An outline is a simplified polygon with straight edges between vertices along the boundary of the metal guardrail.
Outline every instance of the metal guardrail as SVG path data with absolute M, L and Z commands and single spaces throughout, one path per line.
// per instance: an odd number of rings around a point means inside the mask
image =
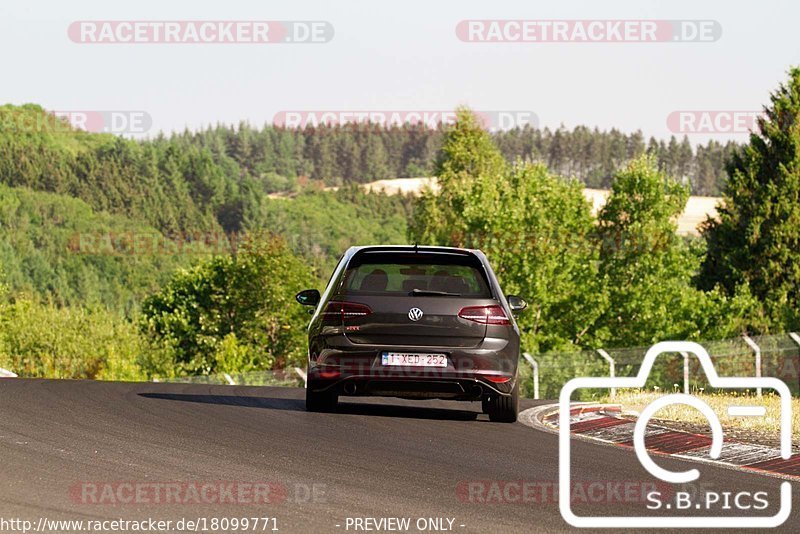
M 686 352 L 681 352 L 683 359 L 683 388 L 684 394 L 690 394 L 689 379 L 689 354 Z
M 762 369 L 761 360 L 761 350 L 759 346 L 749 336 L 745 335 L 742 338 L 754 352 L 755 356 L 755 375 L 757 378 L 761 378 Z M 759 386 L 757 389 L 757 396 L 762 398 L 762 390 Z
M 531 364 L 532 368 L 533 377 L 534 397 L 535 400 L 539 400 L 539 368 L 538 364 L 534 358 L 527 352 L 523 353 L 523 357 Z
M 597 349 L 597 353 L 606 360 L 609 364 L 609 374 L 610 378 L 615 378 L 615 361 L 605 350 L 601 349 Z M 611 399 L 615 398 L 616 394 L 616 388 L 610 388 L 610 397 Z
M 294 367 L 294 370 L 303 381 L 305 388 L 307 385 L 307 372 L 304 370 L 298 367 Z

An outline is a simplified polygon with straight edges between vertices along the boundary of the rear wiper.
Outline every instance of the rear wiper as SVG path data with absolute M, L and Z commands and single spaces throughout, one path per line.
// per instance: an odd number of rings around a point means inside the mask
M 447 292 L 443 291 L 429 290 L 418 289 L 414 288 L 409 294 L 411 296 L 452 296 L 457 297 L 462 295 L 458 293 Z

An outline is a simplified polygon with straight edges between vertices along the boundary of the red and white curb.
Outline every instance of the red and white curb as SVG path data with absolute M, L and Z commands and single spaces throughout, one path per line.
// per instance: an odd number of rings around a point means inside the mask
M 712 460 L 709 455 L 711 441 L 709 437 L 650 424 L 645 431 L 645 446 L 652 453 L 744 470 L 753 471 L 792 480 L 800 480 L 800 454 L 796 453 L 787 460 L 782 459 L 779 448 L 724 440 L 720 459 Z M 605 404 L 573 404 L 570 410 L 570 432 L 577 438 L 625 447 L 633 450 L 633 433 L 635 422 L 621 416 L 621 406 Z M 558 434 L 559 417 L 558 403 L 529 409 L 520 413 L 519 421 L 528 426 Z

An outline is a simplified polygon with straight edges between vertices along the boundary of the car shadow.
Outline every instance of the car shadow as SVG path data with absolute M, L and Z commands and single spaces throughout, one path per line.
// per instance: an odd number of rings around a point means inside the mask
M 479 414 L 473 411 L 444 408 L 372 403 L 344 402 L 340 401 L 335 413 L 342 414 L 384 417 L 426 419 L 449 420 L 476 420 Z
M 227 395 L 193 394 L 172 393 L 139 393 L 138 395 L 145 398 L 176 401 L 244 407 L 250 407 L 292 411 L 305 411 L 305 401 L 298 399 L 293 399 L 262 397 Z
M 474 411 L 444 408 L 375 403 L 373 398 L 371 403 L 345 402 L 340 401 L 336 410 L 328 413 L 330 415 L 355 415 L 385 417 L 447 420 L 476 420 L 479 414 Z M 152 399 L 257 408 L 290 411 L 306 412 L 304 399 L 298 399 L 228 395 L 170 393 L 149 392 L 137 394 L 142 397 Z

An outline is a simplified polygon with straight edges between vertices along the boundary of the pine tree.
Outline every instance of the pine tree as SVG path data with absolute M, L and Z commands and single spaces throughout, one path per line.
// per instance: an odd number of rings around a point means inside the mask
M 770 104 L 764 108 L 765 116 L 758 120 L 758 131 L 750 134 L 750 143 L 734 154 L 727 167 L 728 179 L 718 220 L 707 220 L 703 232 L 709 248 L 700 279 L 701 285 L 709 288 L 719 283 L 730 295 L 740 284 L 748 284 L 754 295 L 762 301 L 775 327 L 789 329 L 800 327 L 800 315 L 797 310 L 800 300 L 800 67 L 790 70 L 788 83 L 782 84 L 770 97 Z

